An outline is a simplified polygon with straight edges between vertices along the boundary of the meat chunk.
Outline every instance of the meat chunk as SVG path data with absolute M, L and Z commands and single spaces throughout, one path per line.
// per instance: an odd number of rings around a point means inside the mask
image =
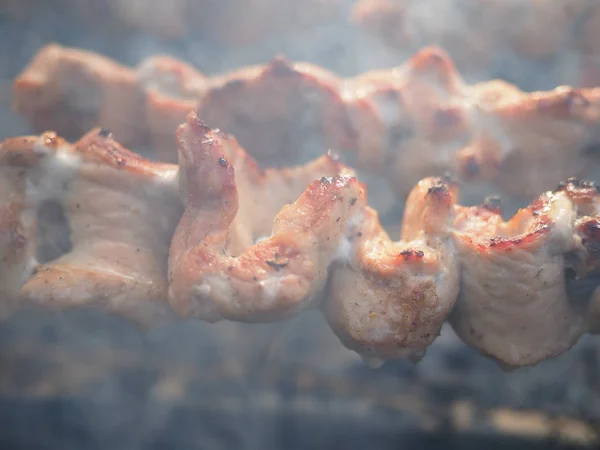
M 340 95 L 339 78 L 321 68 L 308 64 L 292 63 L 282 58 L 277 58 L 265 66 L 255 66 L 230 73 L 215 82 L 198 104 L 197 113 L 206 123 L 233 134 L 255 159 L 264 164 L 271 166 L 284 166 L 293 163 L 303 163 L 315 158 L 330 148 L 352 145 L 349 130 L 339 129 L 344 125 L 345 109 Z
M 194 317 L 213 322 L 223 319 L 242 321 L 270 321 L 280 319 L 316 304 L 320 299 L 327 284 L 329 264 L 335 257 L 346 223 L 359 207 L 356 202 L 363 188 L 345 167 L 326 156 L 307 165 L 293 168 L 260 170 L 252 159 L 228 136 L 213 132 L 200 121 L 195 113 L 190 113 L 186 123 L 178 129 L 181 169 L 186 181 L 186 209 L 172 240 L 169 258 L 170 301 L 175 310 L 185 317 Z
M 454 240 L 461 270 L 460 294 L 452 314 L 452 323 L 458 335 L 468 344 L 508 366 L 533 365 L 544 359 L 556 356 L 569 349 L 589 327 L 586 322 L 592 303 L 579 297 L 568 286 L 574 274 L 580 283 L 593 283 L 595 288 L 600 280 L 593 274 L 598 264 L 597 246 L 600 235 L 597 231 L 599 194 L 595 187 L 573 181 L 552 192 L 545 193 L 527 208 L 521 210 L 508 222 L 503 221 L 497 209 L 483 207 L 457 208 L 454 227 Z
M 463 181 L 492 183 L 511 196 L 530 198 L 571 176 L 579 176 L 595 164 L 592 149 L 598 145 L 598 125 L 600 121 L 600 89 L 578 89 L 560 87 L 548 92 L 524 93 L 512 85 L 498 80 L 472 85 L 464 84 L 446 55 L 438 49 L 430 48 L 421 51 L 403 66 L 391 71 L 376 71 L 347 82 L 345 99 L 358 134 L 359 154 L 364 156 L 361 162 L 384 172 L 396 187 L 397 193 L 403 195 L 422 177 L 440 175 L 449 169 Z M 360 127 L 361 122 L 369 125 Z
M 212 126 L 234 134 L 244 148 L 261 163 L 273 166 L 303 163 L 332 148 L 360 170 L 388 178 L 399 197 L 404 198 L 421 178 L 452 172 L 464 181 L 499 187 L 507 194 L 528 199 L 571 176 L 582 176 L 596 164 L 599 141 L 600 89 L 577 89 L 564 86 L 545 92 L 525 93 L 512 84 L 497 80 L 470 85 L 463 80 L 446 54 L 438 48 L 424 48 L 401 67 L 369 72 L 353 78 L 343 79 L 312 65 L 289 62 L 279 58 L 266 65 L 250 67 L 208 80 L 188 65 L 170 58 L 159 57 L 142 62 L 136 73 L 118 66 L 128 74 L 119 83 L 100 70 L 98 64 L 81 53 L 51 47 L 40 53 L 15 83 L 15 102 L 18 110 L 40 126 L 60 125 L 54 117 L 78 117 L 84 108 L 73 108 L 78 114 L 66 112 L 60 103 L 77 104 L 76 98 L 56 88 L 58 71 L 51 68 L 65 64 L 65 70 L 82 74 L 95 73 L 89 81 L 98 84 L 91 92 L 102 90 L 111 93 L 89 115 L 101 125 L 125 128 L 120 111 L 128 111 L 131 117 L 143 117 L 139 125 L 114 134 L 122 134 L 137 147 L 153 142 L 160 160 L 174 161 L 176 157 L 173 129 L 195 105 L 200 118 Z M 116 95 L 126 85 L 146 100 L 136 105 L 118 106 L 128 97 Z M 77 67 L 62 61 L 77 59 Z M 50 108 L 58 108 L 58 114 L 49 115 Z M 119 108 L 119 114 L 111 115 L 112 108 Z M 114 83 L 121 87 L 107 88 Z M 49 102 L 38 98 L 53 98 Z M 62 78 L 69 79 L 66 71 Z
M 48 132 L 44 139 L 33 142 L 35 152 L 44 158 L 39 167 L 41 174 L 30 178 L 31 186 L 29 200 L 38 204 L 45 199 L 54 198 L 65 210 L 71 232 L 72 250 L 59 258 L 38 266 L 32 276 L 25 282 L 20 291 L 20 300 L 23 305 L 35 305 L 50 309 L 74 308 L 83 306 L 104 308 L 111 312 L 124 316 L 145 327 L 158 325 L 170 320 L 171 314 L 167 299 L 167 266 L 168 244 L 182 211 L 177 184 L 177 166 L 149 162 L 120 146 L 105 129 L 97 129 L 90 132 L 74 145 L 70 145 Z
M 454 305 L 458 292 L 459 270 L 451 243 L 452 208 L 456 198 L 456 188 L 437 179 L 429 178 L 420 182 L 409 197 L 400 241 L 393 242 L 382 228 L 375 211 L 367 207 L 362 215 L 347 226 L 345 259 L 332 268 L 329 297 L 323 308 L 328 321 L 345 346 L 357 352 L 370 364 L 377 364 L 391 358 L 404 357 L 419 358 L 438 335 L 443 324 Z

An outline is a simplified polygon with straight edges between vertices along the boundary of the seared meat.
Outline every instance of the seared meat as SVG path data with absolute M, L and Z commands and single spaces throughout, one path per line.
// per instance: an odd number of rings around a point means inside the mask
M 553 192 L 547 192 L 507 222 L 503 221 L 496 204 L 490 201 L 479 207 L 465 207 L 454 204 L 454 189 L 441 180 L 426 179 L 419 183 L 408 198 L 401 242 L 394 243 L 380 230 L 373 212 L 368 210 L 364 221 L 352 229 L 354 238 L 346 265 L 333 270 L 331 288 L 325 309 L 329 322 L 345 344 L 364 356 L 383 359 L 422 352 L 433 340 L 451 309 L 452 324 L 460 337 L 468 344 L 507 366 L 532 365 L 566 351 L 587 331 L 598 332 L 598 278 L 600 227 L 599 216 L 600 194 L 594 186 L 573 180 Z M 580 284 L 569 290 L 568 283 Z
M 597 86 L 600 78 L 586 79 L 583 60 L 593 61 L 596 68 L 600 68 L 600 60 L 587 58 L 591 55 L 597 56 L 600 49 L 597 38 L 599 6 L 595 0 L 425 0 L 360 0 L 354 7 L 352 15 L 354 22 L 380 38 L 403 55 L 431 45 L 439 46 L 449 53 L 461 71 L 478 80 L 496 76 L 498 71 L 508 70 L 505 76 L 527 83 L 522 67 L 538 62 L 552 68 L 562 82 L 582 86 Z
M 40 137 L 12 138 L 1 145 L 2 193 L 2 288 L 13 300 L 17 293 L 23 306 L 33 304 L 53 309 L 87 306 L 102 307 L 149 327 L 173 320 L 171 306 L 180 317 L 193 317 L 208 321 L 228 320 L 254 322 L 279 320 L 311 307 L 320 307 L 341 341 L 371 363 L 402 356 L 420 357 L 435 338 L 447 316 L 463 341 L 506 366 L 528 366 L 566 351 L 585 332 L 600 332 L 600 191 L 593 185 L 572 180 L 548 191 L 505 223 L 496 202 L 490 199 L 478 207 L 456 205 L 457 189 L 449 180 L 431 177 L 420 181 L 408 197 L 400 241 L 392 241 L 380 226 L 376 211 L 366 205 L 366 187 L 357 181 L 352 171 L 328 154 L 302 167 L 262 170 L 230 135 L 207 128 L 193 111 L 177 132 L 181 173 L 175 165 L 152 163 L 122 148 L 105 129 L 92 131 L 73 146 L 49 132 Z M 29 273 L 35 258 L 32 244 L 35 240 L 32 212 L 47 199 L 56 199 L 64 208 L 71 230 L 72 250 Z M 181 194 L 186 207 L 182 215 Z
M 504 222 L 497 210 L 478 207 L 457 209 L 454 227 L 455 244 L 461 268 L 461 281 L 460 294 L 452 316 L 452 323 L 458 335 L 468 344 L 510 366 L 530 365 L 568 350 L 587 329 L 584 319 L 590 305 L 572 295 L 567 286 L 570 269 L 577 278 L 585 279 L 591 275 L 590 280 L 597 286 L 600 280 L 592 274 L 598 264 L 597 246 L 600 235 L 597 231 L 599 217 L 597 204 L 600 199 L 596 187 L 578 184 L 574 181 L 553 192 L 548 192 L 540 197 L 527 208 L 519 211 L 510 221 Z
M 268 169 L 262 172 L 231 137 L 212 131 L 201 122 L 195 113 L 191 113 L 178 132 L 180 166 L 186 182 L 186 210 L 171 243 L 169 262 L 170 300 L 173 307 L 183 316 L 212 321 L 226 319 L 242 321 L 268 321 L 280 319 L 315 304 L 320 298 L 327 284 L 329 264 L 335 259 L 347 222 L 360 207 L 356 202 L 363 190 L 350 171 L 327 155 L 307 165 L 289 169 Z
M 333 267 L 328 298 L 324 306 L 326 317 L 333 329 L 347 347 L 357 352 L 372 365 L 387 359 L 405 356 L 419 358 L 438 335 L 442 325 L 454 305 L 458 292 L 459 268 L 456 263 L 451 243 L 452 208 L 456 198 L 456 189 L 432 178 L 421 181 L 409 196 L 403 224 L 401 241 L 393 242 L 382 228 L 375 211 L 367 207 L 346 229 L 345 258 Z M 364 206 L 364 197 L 359 203 Z
M 102 307 L 129 318 L 143 326 L 154 326 L 170 319 L 170 308 L 167 301 L 167 262 L 168 244 L 182 211 L 177 184 L 177 166 L 152 163 L 125 149 L 114 141 L 107 130 L 93 130 L 73 146 L 48 132 L 39 139 L 27 139 L 23 155 L 33 152 L 41 158 L 34 174 L 28 177 L 27 201 L 37 206 L 46 199 L 56 199 L 65 211 L 71 232 L 72 250 L 59 258 L 38 266 L 20 290 L 20 301 L 25 305 L 34 305 L 52 309 L 59 309 L 83 306 Z M 3 147 L 10 147 L 20 143 L 18 139 L 5 141 Z
M 138 148 L 147 145 L 150 138 L 158 148 L 157 153 L 165 161 L 175 161 L 173 128 L 196 103 L 199 117 L 212 126 L 234 134 L 253 157 L 269 166 L 305 162 L 329 148 L 341 151 L 361 169 L 384 175 L 394 186 L 397 194 L 403 198 L 422 177 L 441 175 L 450 170 L 464 180 L 495 184 L 513 196 L 528 198 L 552 187 L 561 179 L 584 174 L 595 162 L 594 150 L 600 143 L 600 89 L 575 89 L 563 86 L 547 92 L 524 93 L 511 84 L 497 80 L 471 85 L 464 83 L 445 53 L 435 48 L 423 49 L 404 65 L 390 70 L 373 71 L 345 81 L 315 66 L 291 63 L 279 58 L 267 65 L 248 68 L 208 80 L 189 66 L 169 58 L 159 58 L 143 62 L 135 73 L 120 66 L 113 70 L 104 59 L 102 63 L 85 53 L 53 46 L 41 51 L 31 64 L 15 82 L 15 106 L 38 127 L 60 126 L 59 131 L 77 135 L 81 127 L 72 127 L 67 117 L 80 117 L 83 111 L 100 125 L 116 128 L 115 135 Z M 73 92 L 107 92 L 91 108 Z M 138 127 L 131 127 L 122 117 L 143 117 Z M 68 91 L 61 85 L 68 79 Z

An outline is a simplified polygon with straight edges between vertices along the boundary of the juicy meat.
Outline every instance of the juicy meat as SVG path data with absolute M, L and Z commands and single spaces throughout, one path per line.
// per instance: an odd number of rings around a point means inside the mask
M 420 182 L 408 198 L 400 242 L 391 242 L 378 225 L 375 214 L 367 208 L 363 220 L 354 226 L 346 264 L 333 269 L 329 295 L 324 307 L 328 320 L 345 345 L 372 360 L 408 355 L 419 356 L 437 335 L 443 321 L 451 312 L 451 321 L 458 335 L 467 343 L 506 366 L 532 365 L 565 352 L 586 332 L 598 332 L 599 292 L 600 193 L 595 186 L 573 180 L 560 186 L 558 190 L 543 194 L 527 208 L 519 211 L 510 221 L 504 222 L 495 201 L 489 200 L 483 206 L 465 207 L 454 204 L 455 190 L 444 181 L 429 178 Z
M 169 258 L 170 303 L 181 315 L 211 321 L 226 319 L 242 321 L 270 321 L 280 319 L 315 304 L 320 299 L 327 284 L 329 265 L 336 257 L 346 224 L 361 207 L 356 203 L 363 190 L 349 170 L 328 156 L 296 168 L 260 170 L 253 159 L 244 152 L 231 137 L 212 131 L 201 123 L 195 113 L 191 113 L 178 132 L 180 166 L 185 183 L 186 209 L 172 240 Z
M 505 223 L 498 202 L 490 198 L 481 206 L 468 207 L 457 205 L 457 188 L 449 179 L 432 177 L 421 180 L 408 196 L 400 241 L 392 241 L 380 225 L 376 212 L 366 204 L 366 187 L 357 181 L 352 171 L 328 154 L 301 167 L 261 169 L 230 135 L 207 128 L 193 111 L 177 132 L 180 166 L 150 162 L 121 147 L 105 129 L 93 130 L 73 146 L 49 131 L 38 137 L 12 138 L 0 145 L 2 211 L 0 233 L 2 293 L 24 306 L 33 304 L 53 309 L 87 306 L 104 308 L 149 328 L 174 319 L 172 313 L 213 322 L 224 319 L 249 322 L 277 321 L 311 307 L 320 307 L 341 341 L 372 364 L 400 356 L 420 357 L 438 334 L 447 317 L 463 341 L 506 366 L 527 366 L 560 354 L 572 346 L 584 332 L 600 333 L 600 190 L 594 185 L 572 179 L 543 194 Z M 67 214 L 73 249 L 54 260 L 35 266 L 35 224 L 32 213 L 46 200 L 56 200 Z
M 553 192 L 547 192 L 525 209 L 520 210 L 508 223 L 503 221 L 498 210 L 478 207 L 457 209 L 454 227 L 454 240 L 461 269 L 460 295 L 452 315 L 452 323 L 458 335 L 468 344 L 509 366 L 533 365 L 544 359 L 558 355 L 569 349 L 588 328 L 585 323 L 590 303 L 567 288 L 569 282 L 587 282 L 586 277 L 596 287 L 600 281 L 593 273 L 598 264 L 597 246 L 600 235 L 597 231 L 600 196 L 595 187 L 573 181 Z
M 328 321 L 345 346 L 357 352 L 369 363 L 376 364 L 388 359 L 405 356 L 419 358 L 438 335 L 442 325 L 453 307 L 458 293 L 459 268 L 456 263 L 450 239 L 452 209 L 456 196 L 456 189 L 430 177 L 420 182 L 409 197 L 400 241 L 393 242 L 380 225 L 375 211 L 367 207 L 346 229 L 345 260 L 333 266 L 328 299 L 323 308 Z M 364 197 L 359 203 L 364 206 Z
M 445 53 L 435 48 L 423 49 L 401 67 L 371 72 L 345 80 L 310 64 L 294 64 L 279 58 L 266 65 L 246 68 L 221 76 L 207 79 L 182 62 L 163 57 L 147 60 L 135 71 L 116 65 L 89 53 L 52 46 L 41 51 L 15 82 L 15 107 L 39 128 L 58 127 L 61 133 L 78 134 L 82 129 L 72 125 L 76 117 L 86 117 L 112 129 L 117 137 L 136 147 L 142 147 L 152 141 L 161 160 L 174 161 L 176 157 L 173 129 L 196 104 L 198 115 L 209 125 L 234 134 L 251 155 L 264 164 L 277 165 L 304 162 L 330 148 L 340 151 L 360 169 L 384 176 L 391 182 L 400 197 L 405 197 L 415 183 L 424 177 L 453 172 L 465 181 L 493 184 L 512 196 L 528 198 L 553 187 L 561 179 L 585 174 L 595 163 L 600 137 L 600 89 L 576 89 L 562 86 L 547 92 L 524 93 L 509 83 L 496 80 L 470 85 L 464 82 Z M 137 126 L 131 126 L 123 117 L 142 117 Z M 79 97 L 78 93 L 89 92 L 89 98 Z
M 83 306 L 101 307 L 129 318 L 143 326 L 154 326 L 169 320 L 170 310 L 167 300 L 167 266 L 168 244 L 182 211 L 177 184 L 177 166 L 152 163 L 121 147 L 105 129 L 90 132 L 73 146 L 48 132 L 39 139 L 24 138 L 29 145 L 23 151 L 23 155 L 34 152 L 40 159 L 33 174 L 28 177 L 27 201 L 35 206 L 46 200 L 56 200 L 65 211 L 71 233 L 72 250 L 56 259 L 38 266 L 20 289 L 20 300 L 23 305 L 34 305 L 52 309 L 59 309 Z M 19 143 L 19 139 L 7 140 L 3 145 L 8 147 Z

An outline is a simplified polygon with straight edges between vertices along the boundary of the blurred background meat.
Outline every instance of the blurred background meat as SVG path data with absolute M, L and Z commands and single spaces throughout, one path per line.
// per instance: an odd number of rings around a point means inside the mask
M 143 334 L 122 320 L 89 310 L 53 314 L 23 313 L 0 326 L 0 445 L 4 448 L 119 448 L 134 449 L 199 448 L 436 448 L 594 448 L 595 430 L 600 422 L 600 353 L 598 340 L 588 336 L 562 357 L 508 374 L 461 343 L 447 325 L 417 366 L 405 361 L 391 363 L 376 371 L 366 368 L 354 354 L 344 350 L 319 316 L 311 313 L 277 325 L 200 324 L 191 322 Z M 468 83 L 499 77 L 525 91 L 549 90 L 563 84 L 594 87 L 599 85 L 598 42 L 600 15 L 598 2 L 506 1 L 416 1 L 403 3 L 412 13 L 397 14 L 397 2 L 367 26 L 367 9 L 362 14 L 362 28 L 350 20 L 355 1 L 187 1 L 169 2 L 151 1 L 1 0 L 0 11 L 0 138 L 33 133 L 33 129 L 10 109 L 12 82 L 40 48 L 52 42 L 97 52 L 129 67 L 158 54 L 182 59 L 209 77 L 252 64 L 265 64 L 278 55 L 318 65 L 343 77 L 353 77 L 367 71 L 398 66 L 423 46 L 436 43 L 451 54 Z M 382 29 L 408 35 L 400 46 L 376 37 Z M 158 116 L 155 123 L 169 120 Z

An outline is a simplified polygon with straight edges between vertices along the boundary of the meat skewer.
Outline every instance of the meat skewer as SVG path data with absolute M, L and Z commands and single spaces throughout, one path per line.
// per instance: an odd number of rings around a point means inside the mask
M 147 328 L 170 321 L 171 312 L 167 302 L 167 290 L 166 269 L 168 244 L 181 214 L 177 178 L 178 169 L 176 165 L 152 163 L 125 149 L 113 140 L 108 130 L 97 129 L 90 132 L 75 145 L 71 145 L 50 131 L 39 138 L 12 139 L 4 142 L 2 148 L 25 157 L 29 154 L 35 154 L 39 161 L 26 177 L 30 187 L 27 193 L 27 201 L 34 209 L 45 200 L 56 200 L 66 212 L 71 233 L 72 249 L 59 258 L 37 266 L 20 288 L 19 301 L 23 306 L 34 305 L 52 309 L 71 308 L 81 306 L 105 307 L 110 311 L 124 316 Z
M 400 242 L 391 240 L 378 222 L 377 213 L 366 205 L 366 188 L 349 175 L 316 181 L 293 203 L 276 216 L 271 237 L 239 252 L 230 252 L 228 242 L 236 241 L 232 226 L 242 189 L 237 189 L 233 167 L 226 155 L 226 141 L 201 124 L 193 112 L 178 132 L 182 168 L 187 172 L 187 208 L 172 242 L 170 257 L 171 301 L 181 314 L 206 320 L 269 321 L 283 318 L 310 306 L 321 306 L 333 329 L 345 345 L 372 362 L 403 356 L 420 357 L 438 334 L 449 314 L 456 331 L 468 344 L 508 366 L 530 365 L 568 350 L 584 332 L 595 330 L 586 316 L 597 307 L 594 300 L 581 301 L 566 284 L 591 281 L 595 293 L 599 279 L 593 275 L 598 267 L 599 191 L 592 185 L 570 180 L 555 191 L 549 191 L 504 223 L 498 205 L 490 199 L 482 206 L 468 207 L 457 205 L 458 191 L 451 181 L 433 177 L 421 180 L 408 197 Z
M 65 210 L 71 226 L 73 249 L 62 256 L 37 267 L 18 292 L 21 305 L 35 304 L 56 309 L 90 306 L 103 307 L 149 328 L 176 318 L 194 317 L 212 322 L 222 320 L 257 322 L 280 320 L 307 308 L 319 307 L 343 343 L 372 363 L 402 356 L 420 357 L 438 334 L 443 322 L 448 318 L 463 341 L 508 367 L 530 365 L 568 350 L 584 332 L 599 332 L 599 190 L 593 185 L 572 180 L 546 193 L 504 223 L 497 203 L 490 199 L 481 206 L 467 207 L 457 205 L 458 190 L 450 179 L 430 177 L 419 182 L 408 197 L 400 241 L 392 241 L 379 224 L 377 213 L 366 204 L 366 187 L 358 182 L 352 171 L 329 155 L 297 168 L 261 170 L 231 136 L 205 127 L 193 111 L 178 132 L 181 174 L 174 165 L 149 162 L 117 145 L 107 130 L 93 130 L 73 147 L 49 132 L 38 138 L 13 138 L 2 143 L 2 172 L 16 164 L 29 165 L 27 205 L 35 205 L 48 198 L 56 198 Z M 186 208 L 176 229 L 181 212 L 180 191 Z
M 206 78 L 188 65 L 169 58 L 159 57 L 142 63 L 136 71 L 82 51 L 51 46 L 41 50 L 15 82 L 15 107 L 38 128 L 59 128 L 60 132 L 75 135 L 84 131 L 84 124 L 74 125 L 64 118 L 82 116 L 109 128 L 127 145 L 139 148 L 154 144 L 159 159 L 169 161 L 177 159 L 172 130 L 196 104 L 197 114 L 209 125 L 233 134 L 254 158 L 263 164 L 276 165 L 307 162 L 330 148 L 338 151 L 358 169 L 381 175 L 389 180 L 400 198 L 404 198 L 415 184 L 424 177 L 452 172 L 465 181 L 491 184 L 513 197 L 530 198 L 571 176 L 583 176 L 595 163 L 594 148 L 598 147 L 600 118 L 600 89 L 576 89 L 563 86 L 547 92 L 524 93 L 511 84 L 497 80 L 471 85 L 464 82 L 445 53 L 435 47 L 422 50 L 402 66 L 393 69 L 369 72 L 354 78 L 342 79 L 316 66 L 290 62 L 279 58 L 266 65 L 245 68 L 219 77 Z M 94 104 L 74 93 L 90 91 L 97 92 Z M 143 117 L 132 127 L 123 117 Z
M 347 221 L 351 219 L 357 196 L 362 188 L 349 170 L 327 155 L 307 165 L 285 170 L 270 169 L 260 172 L 253 160 L 244 153 L 232 138 L 212 131 L 200 122 L 194 111 L 178 131 L 181 170 L 185 173 L 187 198 L 186 210 L 171 243 L 169 267 L 170 279 L 170 301 L 174 308 L 183 315 L 210 321 L 229 319 L 244 321 L 267 321 L 278 320 L 314 304 L 322 295 L 327 283 L 329 262 L 336 257 L 337 247 Z M 271 234 L 257 243 L 257 238 Z

